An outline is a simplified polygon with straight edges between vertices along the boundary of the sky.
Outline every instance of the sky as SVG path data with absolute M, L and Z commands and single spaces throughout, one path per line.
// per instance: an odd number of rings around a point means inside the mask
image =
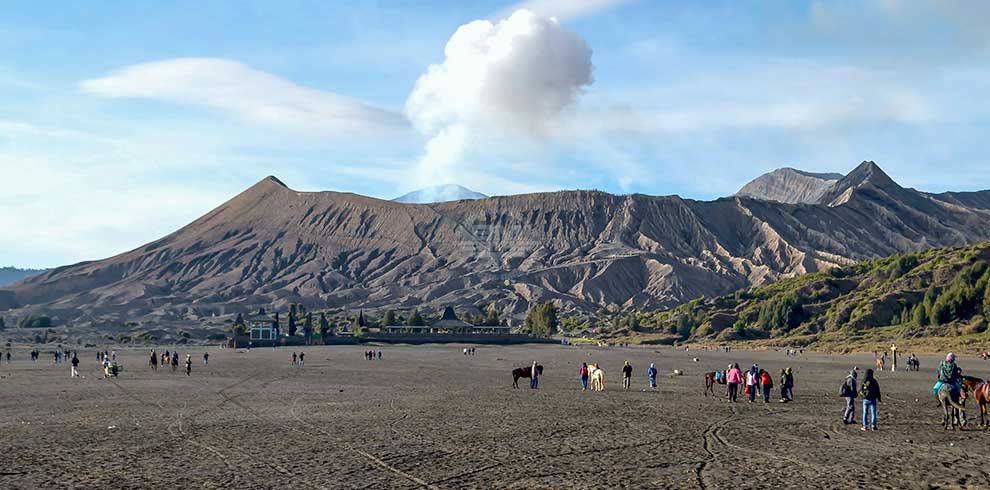
M 270 174 L 299 191 L 346 191 L 387 199 L 430 184 L 459 183 L 489 196 L 577 188 L 706 199 L 730 195 L 759 174 L 784 166 L 823 172 L 847 172 L 864 160 L 874 160 L 900 184 L 928 191 L 989 189 L 990 69 L 990 3 L 960 0 L 712 1 L 594 0 L 329 2 L 325 1 L 221 1 L 47 2 L 5 1 L 0 28 L 0 266 L 53 267 L 122 253 L 175 231 Z

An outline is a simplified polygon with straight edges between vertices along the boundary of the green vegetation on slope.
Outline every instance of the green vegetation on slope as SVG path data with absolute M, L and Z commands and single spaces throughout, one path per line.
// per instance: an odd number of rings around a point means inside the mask
M 689 342 L 762 341 L 769 344 L 848 349 L 874 342 L 895 340 L 944 339 L 949 338 L 982 344 L 990 342 L 990 333 L 985 333 L 990 315 L 990 243 L 962 247 L 937 249 L 864 261 L 851 266 L 798 276 L 768 285 L 714 298 L 699 298 L 673 309 L 637 313 L 637 320 L 641 331 Z

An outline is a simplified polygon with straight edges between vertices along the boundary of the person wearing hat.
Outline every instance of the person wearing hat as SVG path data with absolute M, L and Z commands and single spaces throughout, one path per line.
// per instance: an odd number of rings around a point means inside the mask
M 853 368 L 847 376 L 841 388 L 840 394 L 846 401 L 846 406 L 843 415 L 843 423 L 848 425 L 855 423 L 855 401 L 858 395 L 858 386 L 857 384 L 858 372 L 857 368 Z
M 955 362 L 956 357 L 955 354 L 950 352 L 946 356 L 945 360 L 940 364 L 938 372 L 938 381 L 953 386 L 956 395 L 961 388 L 960 377 L 961 370 Z

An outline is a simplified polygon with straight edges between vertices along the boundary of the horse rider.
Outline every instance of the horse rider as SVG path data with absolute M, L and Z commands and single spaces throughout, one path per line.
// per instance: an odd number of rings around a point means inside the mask
M 958 396 L 962 386 L 961 383 L 961 369 L 956 365 L 955 360 L 956 357 L 954 353 L 950 352 L 946 356 L 945 360 L 940 364 L 938 372 L 938 382 L 952 386 L 953 391 L 953 395 Z

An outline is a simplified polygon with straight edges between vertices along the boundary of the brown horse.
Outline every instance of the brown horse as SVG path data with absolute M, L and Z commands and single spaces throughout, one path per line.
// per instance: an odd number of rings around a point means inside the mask
M 726 384 L 726 377 L 724 371 L 721 377 L 716 381 L 716 372 L 708 372 L 704 374 L 705 384 L 705 396 L 708 396 L 709 392 L 713 396 L 715 396 L 714 387 L 715 383 L 722 384 Z
M 518 388 L 518 380 L 521 378 L 531 378 L 531 367 L 527 367 L 523 368 L 516 368 L 512 370 L 513 380 L 513 388 Z M 536 367 L 538 376 L 542 376 L 543 372 L 543 365 L 537 365 Z
M 990 404 L 990 385 L 986 381 L 976 377 L 970 376 L 963 376 L 962 381 L 967 391 L 971 393 L 978 406 L 980 413 L 980 426 L 986 429 L 990 426 L 990 419 L 987 414 L 988 410 L 988 404 Z

